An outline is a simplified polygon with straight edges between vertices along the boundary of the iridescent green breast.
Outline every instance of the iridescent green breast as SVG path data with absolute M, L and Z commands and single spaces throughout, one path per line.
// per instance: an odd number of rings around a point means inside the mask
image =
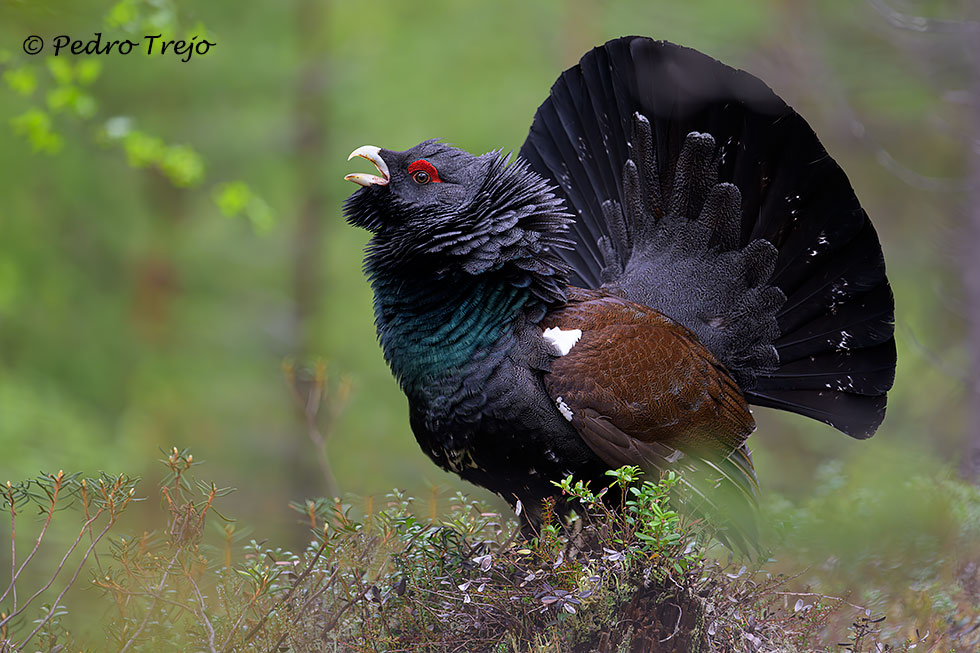
M 378 280 L 374 281 L 376 322 L 384 354 L 396 378 L 410 396 L 438 392 L 441 384 L 458 377 L 463 369 L 476 361 L 510 329 L 530 299 L 529 290 L 483 277 L 433 281 L 427 283 L 395 283 Z

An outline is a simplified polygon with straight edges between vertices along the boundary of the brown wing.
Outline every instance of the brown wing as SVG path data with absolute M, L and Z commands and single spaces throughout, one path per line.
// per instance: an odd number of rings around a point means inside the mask
M 546 316 L 542 326 L 564 330 L 580 329 L 583 334 L 567 353 L 556 359 L 545 379 L 547 390 L 587 443 L 608 465 L 617 466 L 668 459 L 675 449 L 727 456 L 741 446 L 755 426 L 742 392 L 721 364 L 700 344 L 691 332 L 654 310 L 600 290 L 573 290 L 568 305 Z

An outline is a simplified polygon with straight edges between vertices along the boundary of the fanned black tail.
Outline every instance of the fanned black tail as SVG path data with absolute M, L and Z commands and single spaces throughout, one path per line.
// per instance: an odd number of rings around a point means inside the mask
M 829 156 L 807 123 L 758 79 L 693 50 L 640 37 L 625 37 L 596 48 L 561 76 L 538 111 L 521 153 L 537 171 L 552 180 L 578 216 L 572 232 L 576 248 L 564 253 L 576 283 L 588 287 L 612 285 L 689 327 L 732 372 L 751 403 L 787 410 L 821 420 L 854 437 L 870 438 L 884 417 L 887 390 L 893 383 L 896 356 L 893 329 L 894 304 L 877 235 L 841 168 Z

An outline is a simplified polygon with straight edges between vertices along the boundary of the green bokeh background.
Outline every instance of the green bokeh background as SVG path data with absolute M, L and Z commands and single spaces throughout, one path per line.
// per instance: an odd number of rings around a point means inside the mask
M 406 405 L 375 344 L 370 291 L 359 269 L 366 234 L 343 223 L 340 203 L 354 188 L 342 176 L 363 167 L 346 161 L 347 152 L 366 143 L 400 150 L 437 136 L 473 152 L 519 149 L 534 113 L 557 75 L 590 47 L 624 34 L 641 34 L 689 45 L 760 76 L 807 118 L 848 174 L 881 236 L 896 296 L 899 371 L 886 422 L 873 440 L 861 444 L 818 423 L 757 408 L 759 431 L 753 438 L 762 485 L 769 492 L 805 497 L 826 461 L 879 460 L 873 449 L 958 464 L 964 452 L 966 354 L 955 245 L 964 220 L 967 110 L 949 97 L 968 80 L 954 43 L 896 30 L 870 4 L 852 1 L 715 0 L 681 3 L 659 1 L 427 2 L 127 2 L 0 0 L 0 73 L 29 70 L 37 85 L 30 94 L 6 77 L 0 83 L 0 480 L 26 478 L 44 470 L 127 471 L 155 482 L 160 448 L 190 447 L 217 484 L 237 487 L 224 509 L 265 534 L 297 541 L 305 536 L 285 504 L 326 492 L 316 455 L 281 372 L 282 360 L 327 360 L 330 387 L 349 374 L 351 402 L 333 426 L 327 448 L 341 491 L 374 496 L 397 486 L 423 494 L 431 484 L 458 484 L 421 454 L 409 429 Z M 127 10 L 138 38 L 146 21 L 173 27 L 180 34 L 206 33 L 216 46 L 191 60 L 145 54 L 57 57 L 74 67 L 91 60 L 101 63 L 96 80 L 79 87 L 94 104 L 57 111 L 48 93 L 60 85 L 50 49 L 30 58 L 20 48 L 26 35 L 126 38 L 125 24 L 112 25 Z M 204 168 L 198 176 L 178 161 L 169 177 L 105 137 L 105 129 L 120 125 L 195 152 Z M 215 199 L 223 183 L 240 181 L 268 207 L 269 224 L 223 215 Z M 17 118 L 34 108 L 47 114 L 63 145 L 48 153 L 17 127 Z M 915 11 L 935 16 L 951 10 L 952 3 L 918 2 Z M 174 184 L 182 170 L 194 178 L 186 188 Z

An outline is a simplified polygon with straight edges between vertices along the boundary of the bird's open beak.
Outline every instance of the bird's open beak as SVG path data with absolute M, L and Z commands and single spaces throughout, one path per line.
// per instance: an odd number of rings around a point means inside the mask
M 380 155 L 380 148 L 370 145 L 366 145 L 356 149 L 349 155 L 348 160 L 358 157 L 366 159 L 372 162 L 376 167 L 381 176 L 364 173 L 354 173 L 346 175 L 345 179 L 353 182 L 361 186 L 369 186 L 374 185 L 383 186 L 388 184 L 390 180 L 390 173 L 387 165 Z

